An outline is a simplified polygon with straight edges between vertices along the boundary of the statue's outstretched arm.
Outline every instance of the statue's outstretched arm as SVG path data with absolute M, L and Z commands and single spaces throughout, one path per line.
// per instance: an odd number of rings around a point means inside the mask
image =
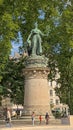
M 45 34 L 40 31 L 41 36 L 48 36 L 48 32 L 47 34 Z
M 30 34 L 27 39 L 27 41 L 30 40 L 31 36 L 31 34 Z
M 29 42 L 29 41 L 32 35 L 32 32 L 31 32 L 28 37 L 27 40 L 28 44 Z

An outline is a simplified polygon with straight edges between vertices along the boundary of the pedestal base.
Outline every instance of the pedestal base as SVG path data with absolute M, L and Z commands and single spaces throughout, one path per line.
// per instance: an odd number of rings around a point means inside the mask
M 24 68 L 23 72 L 25 76 L 25 87 L 24 85 L 25 90 L 24 93 L 25 91 L 24 96 L 24 111 L 25 115 L 31 115 L 33 111 L 34 112 L 35 112 L 36 115 L 45 115 L 47 111 L 49 115 L 52 115 L 50 107 L 49 89 L 47 77 L 49 72 L 49 69 L 47 67 L 47 59 L 45 57 L 39 56 L 35 56 L 37 57 L 29 57 L 27 60 L 27 65 L 25 69 Z
M 36 116 L 43 115 L 41 116 L 45 116 L 45 115 L 47 111 L 50 116 L 52 115 L 49 109 L 49 106 L 48 105 L 46 106 L 41 105 L 43 106 L 39 105 L 35 106 L 37 105 L 34 106 L 33 105 L 31 106 L 25 106 L 24 104 L 24 114 L 27 115 L 31 115 L 33 111 L 34 113 L 35 111 Z

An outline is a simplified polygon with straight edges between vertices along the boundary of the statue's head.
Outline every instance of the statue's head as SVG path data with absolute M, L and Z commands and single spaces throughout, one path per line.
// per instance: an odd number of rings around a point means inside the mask
M 38 28 L 38 23 L 36 22 L 35 24 L 35 28 Z

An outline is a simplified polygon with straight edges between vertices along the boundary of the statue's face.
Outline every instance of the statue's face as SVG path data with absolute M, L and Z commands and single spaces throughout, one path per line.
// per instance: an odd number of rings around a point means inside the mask
M 38 25 L 36 21 L 35 26 L 35 28 L 38 28 Z

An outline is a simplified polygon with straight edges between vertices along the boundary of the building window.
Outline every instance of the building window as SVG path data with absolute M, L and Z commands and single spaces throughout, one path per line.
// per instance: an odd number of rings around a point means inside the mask
M 50 83 L 52 88 L 52 81 Z
M 49 81 L 49 86 L 52 87 L 52 81 Z
M 53 99 L 50 99 L 50 104 L 53 104 Z
M 50 90 L 50 96 L 53 96 L 53 90 Z
M 59 100 L 57 98 L 56 100 L 56 105 L 58 105 L 59 104 Z

